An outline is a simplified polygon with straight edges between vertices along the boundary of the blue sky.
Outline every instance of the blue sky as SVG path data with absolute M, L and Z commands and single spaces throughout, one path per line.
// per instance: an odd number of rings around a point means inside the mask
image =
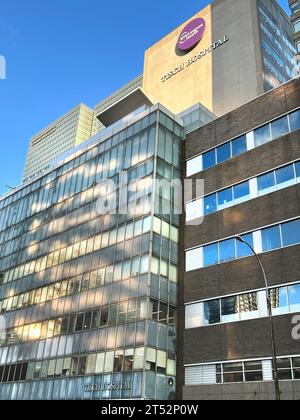
M 80 102 L 84 102 L 91 107 L 142 72 L 144 51 L 162 37 L 208 4 L 210 0 L 155 0 L 151 2 L 143 2 L 139 0 L 112 0 L 108 2 L 99 0 L 3 0 L 0 9 L 0 55 L 5 56 L 7 64 L 7 79 L 0 82 L 0 194 L 6 191 L 5 185 L 19 185 L 30 137 Z M 287 0 L 280 0 L 281 5 L 288 11 Z

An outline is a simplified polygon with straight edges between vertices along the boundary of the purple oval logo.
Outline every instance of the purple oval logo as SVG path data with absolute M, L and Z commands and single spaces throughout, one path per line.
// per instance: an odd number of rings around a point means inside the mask
M 181 33 L 177 42 L 177 46 L 180 50 L 185 52 L 190 50 L 196 46 L 200 42 L 203 37 L 205 31 L 206 25 L 206 21 L 202 18 L 196 18 L 187 24 Z

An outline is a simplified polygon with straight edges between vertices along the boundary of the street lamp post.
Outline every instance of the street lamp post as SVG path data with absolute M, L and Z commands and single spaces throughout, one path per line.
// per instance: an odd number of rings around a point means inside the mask
M 273 366 L 274 376 L 275 392 L 276 400 L 279 401 L 281 400 L 279 381 L 278 372 L 277 362 L 276 347 L 275 341 L 274 328 L 272 312 L 272 307 L 271 298 L 269 292 L 269 287 L 267 278 L 265 270 L 261 260 L 258 255 L 250 244 L 240 236 L 236 236 L 236 239 L 250 248 L 257 260 L 262 271 L 265 284 L 267 301 L 269 321 L 270 335 L 272 347 L 272 354 Z

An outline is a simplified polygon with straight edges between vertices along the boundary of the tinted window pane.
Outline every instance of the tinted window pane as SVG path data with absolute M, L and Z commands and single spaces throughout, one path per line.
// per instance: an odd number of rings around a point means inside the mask
M 235 240 L 233 239 L 229 239 L 231 240 L 222 241 L 220 244 L 220 262 L 224 262 L 232 260 L 236 259 L 235 258 Z
M 245 244 L 238 241 L 236 241 L 237 243 L 237 257 L 240 258 L 241 258 L 253 255 L 253 253 L 251 249 Z M 253 234 L 250 234 L 242 236 L 243 239 L 253 247 L 254 246 L 253 241 Z
M 217 211 L 216 194 L 213 194 L 205 198 L 204 201 L 204 207 L 205 215 L 207 215 Z
M 281 248 L 280 231 L 279 226 L 278 226 L 262 230 L 263 251 L 266 252 L 271 250 Z
M 300 311 L 300 285 L 295 285 L 288 287 L 288 291 L 290 308 L 291 312 L 296 312 Z
M 292 379 L 291 364 L 291 360 L 289 359 L 279 359 L 277 365 L 277 366 L 279 370 L 278 374 L 280 380 L 285 380 Z
M 221 146 L 217 148 L 217 160 L 218 164 L 223 162 L 231 158 L 231 150 L 230 143 L 228 143 L 226 144 Z
M 243 373 L 227 373 L 223 375 L 223 379 L 224 383 L 242 383 L 244 380 Z
M 203 155 L 203 168 L 204 170 L 216 165 L 216 163 L 215 150 L 213 150 L 208 152 L 204 154 Z
M 253 361 L 255 362 L 246 362 L 245 365 L 245 372 L 259 371 L 262 370 L 262 362 L 258 361 Z
M 213 301 L 205 302 L 204 307 L 205 315 L 205 319 L 206 325 L 220 323 L 220 302 L 219 300 L 215 300 Z
M 204 247 L 204 265 L 205 267 L 217 264 L 218 262 L 218 244 L 214 244 Z
M 224 373 L 237 372 L 243 372 L 243 367 L 242 363 L 227 363 L 223 365 L 223 369 Z
M 293 360 L 294 374 L 294 378 L 298 380 L 300 379 L 300 358 L 294 358 Z
M 300 368 L 300 358 L 294 358 L 293 361 L 293 366 L 296 367 Z
M 246 152 L 247 152 L 247 145 L 246 136 L 243 136 L 233 141 L 232 142 L 232 156 L 234 157 Z
M 281 381 L 291 380 L 292 378 L 292 373 L 291 369 L 287 369 L 289 370 L 279 370 L 278 372 L 278 376 L 280 381 L 283 380 Z
M 239 309 L 240 313 L 247 314 L 248 314 L 249 318 L 251 317 L 251 313 L 253 312 L 257 312 L 258 308 L 257 293 L 253 292 L 255 293 L 250 293 L 239 296 Z M 244 317 L 247 318 L 247 316 Z
M 300 178 L 300 162 L 298 162 L 295 164 L 296 170 L 296 174 L 297 178 Z
M 272 313 L 275 315 L 279 315 L 284 313 L 288 313 L 289 309 L 288 310 L 287 290 L 286 286 L 282 288 L 278 288 L 271 290 L 270 295 L 272 307 Z
M 233 198 L 233 191 L 231 187 L 218 193 L 218 204 L 219 208 L 223 208 L 227 207 L 232 204 Z
M 291 114 L 290 113 L 289 119 L 290 117 L 290 123 L 291 129 L 292 131 L 296 131 L 296 130 L 300 129 L 300 110 L 299 110 L 295 112 Z
M 295 177 L 294 170 L 294 166 L 292 165 L 290 165 L 283 168 L 276 170 L 276 181 L 278 185 L 281 185 L 290 184 L 292 180 L 294 182 Z
M 299 243 L 300 243 L 300 220 L 294 220 L 296 221 L 289 222 L 282 225 L 282 229 L 283 245 L 286 246 L 293 245 Z
M 233 188 L 234 192 L 234 200 L 239 201 L 241 201 L 249 199 L 250 193 L 250 188 L 249 181 L 246 182 L 238 185 Z
M 234 296 L 236 297 L 233 297 L 222 299 L 221 307 L 222 321 L 223 322 L 231 322 L 239 320 L 239 311 L 238 300 L 238 296 Z
M 289 131 L 288 119 L 286 115 L 285 117 L 279 119 L 271 123 L 272 135 L 273 139 L 275 139 L 284 135 L 288 133 Z
M 275 190 L 275 177 L 274 172 L 271 172 L 271 173 L 258 177 L 258 187 L 259 193 L 260 195 L 267 194 Z
M 292 14 L 297 14 L 295 13 L 299 12 L 299 5 L 297 1 L 293 2 L 290 6 L 290 7 Z
M 269 142 L 271 139 L 270 128 L 269 124 L 267 125 L 262 127 L 255 130 L 254 133 L 255 143 L 256 147 L 257 147 L 264 144 L 265 143 Z
M 245 381 L 248 382 L 258 382 L 263 381 L 263 375 L 262 371 L 258 371 L 256 372 L 246 372 L 245 375 Z
M 279 359 L 277 363 L 278 370 L 279 369 L 288 369 L 292 366 L 291 365 L 290 359 Z

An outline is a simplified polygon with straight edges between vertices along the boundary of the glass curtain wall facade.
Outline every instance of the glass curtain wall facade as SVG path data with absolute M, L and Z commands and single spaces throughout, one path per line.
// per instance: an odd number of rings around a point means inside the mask
M 58 400 L 105 399 L 171 399 L 175 396 L 176 354 L 176 305 L 177 297 L 178 231 L 179 217 L 173 213 L 165 214 L 160 209 L 162 203 L 173 198 L 155 189 L 154 177 L 168 180 L 179 178 L 180 144 L 183 133 L 182 126 L 158 105 L 146 112 L 125 128 L 79 154 L 68 159 L 42 177 L 3 198 L 0 202 L 0 317 L 2 329 L 0 336 L 0 399 L 54 399 Z M 122 195 L 119 173 L 126 170 L 129 185 L 126 196 L 135 208 L 129 212 L 117 210 L 112 214 L 99 211 L 99 186 L 106 180 L 114 181 L 116 188 L 111 194 L 105 194 L 105 205 Z
M 299 63 L 300 45 L 300 1 L 298 0 L 289 0 L 289 4 L 291 15 L 291 21 L 293 26 L 294 32 L 294 41 L 296 49 L 296 54 L 297 54 L 296 58 Z
M 291 34 L 291 24 L 287 15 L 285 16 L 273 2 L 269 0 L 258 0 L 258 10 L 261 48 L 262 52 L 262 57 L 264 72 L 264 87 L 265 91 L 272 89 L 292 78 L 293 78 L 293 71 L 296 65 L 295 56 L 296 52 Z

